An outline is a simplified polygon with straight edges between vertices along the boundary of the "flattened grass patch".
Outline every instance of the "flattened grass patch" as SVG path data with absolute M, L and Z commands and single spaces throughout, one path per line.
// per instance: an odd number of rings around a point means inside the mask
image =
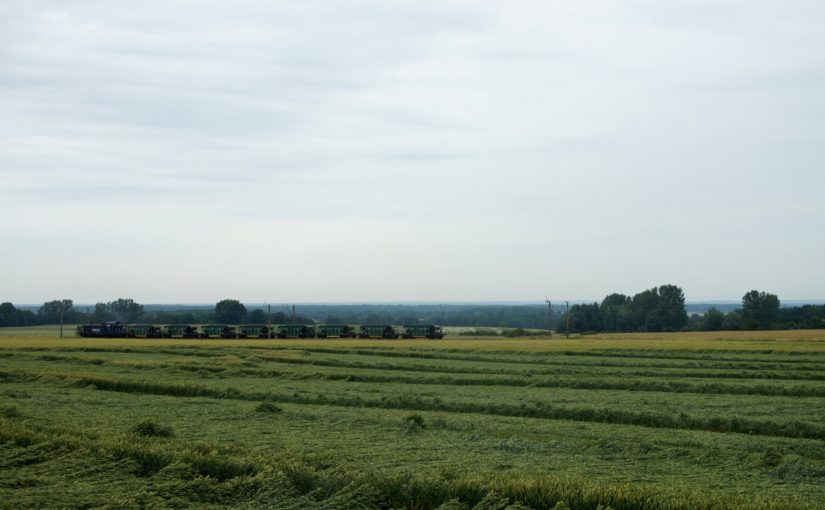
M 151 419 L 147 419 L 138 423 L 132 428 L 132 432 L 137 435 L 147 437 L 171 437 L 174 435 L 173 430 L 171 427 L 163 425 Z

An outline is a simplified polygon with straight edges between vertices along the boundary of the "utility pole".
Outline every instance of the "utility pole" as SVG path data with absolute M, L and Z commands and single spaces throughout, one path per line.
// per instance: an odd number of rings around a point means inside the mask
M 547 300 L 547 296 L 545 300 L 545 301 L 548 305 L 548 337 L 552 337 L 552 304 L 550 300 Z
M 65 301 L 61 299 L 60 304 L 60 332 L 59 334 L 60 338 L 63 338 L 63 325 L 64 317 L 65 305 Z
M 569 333 L 570 335 L 569 326 L 570 322 L 569 309 L 569 301 L 566 301 L 566 330 L 566 338 L 569 339 Z
M 292 307 L 292 324 L 295 325 L 295 304 L 293 304 Z
M 268 315 L 268 323 L 267 327 L 268 335 L 268 339 L 272 339 L 271 315 L 271 305 L 267 303 Z

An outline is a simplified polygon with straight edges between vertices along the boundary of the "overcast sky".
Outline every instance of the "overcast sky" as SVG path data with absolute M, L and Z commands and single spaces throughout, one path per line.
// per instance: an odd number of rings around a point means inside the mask
M 599 299 L 613 290 L 630 294 L 664 283 L 680 284 L 689 300 L 737 299 L 754 287 L 790 299 L 825 298 L 825 7 L 821 1 L 451 1 L 161 1 L 3 0 L 0 11 L 0 302 L 33 303 L 64 296 L 83 303 L 129 297 L 145 303 L 212 302 L 225 297 L 258 302 L 405 301 Z

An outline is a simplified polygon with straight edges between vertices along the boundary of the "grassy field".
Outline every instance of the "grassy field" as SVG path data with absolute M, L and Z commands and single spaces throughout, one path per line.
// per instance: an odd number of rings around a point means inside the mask
M 822 508 L 825 497 L 825 331 L 731 333 L 600 335 L 575 338 L 486 339 L 450 338 L 441 341 L 293 340 L 257 341 L 56 339 L 53 329 L 0 329 L 0 508 L 336 508 L 493 509 L 553 508 L 586 509 L 737 509 Z

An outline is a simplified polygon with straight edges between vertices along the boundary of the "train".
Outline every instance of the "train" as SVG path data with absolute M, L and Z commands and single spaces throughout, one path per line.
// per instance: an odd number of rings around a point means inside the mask
M 224 324 L 186 325 L 179 324 L 167 325 L 141 324 L 130 324 L 118 322 L 107 322 L 98 324 L 83 324 L 77 326 L 76 335 L 83 337 L 114 338 L 174 338 L 197 339 L 217 338 L 228 339 L 248 339 L 252 338 L 265 339 L 310 338 L 355 338 L 412 339 L 417 338 L 442 339 L 445 335 L 441 326 L 420 324 L 399 326 L 389 325 L 362 325 L 358 327 L 350 325 L 309 325 L 305 324 L 275 325 L 228 325 Z

